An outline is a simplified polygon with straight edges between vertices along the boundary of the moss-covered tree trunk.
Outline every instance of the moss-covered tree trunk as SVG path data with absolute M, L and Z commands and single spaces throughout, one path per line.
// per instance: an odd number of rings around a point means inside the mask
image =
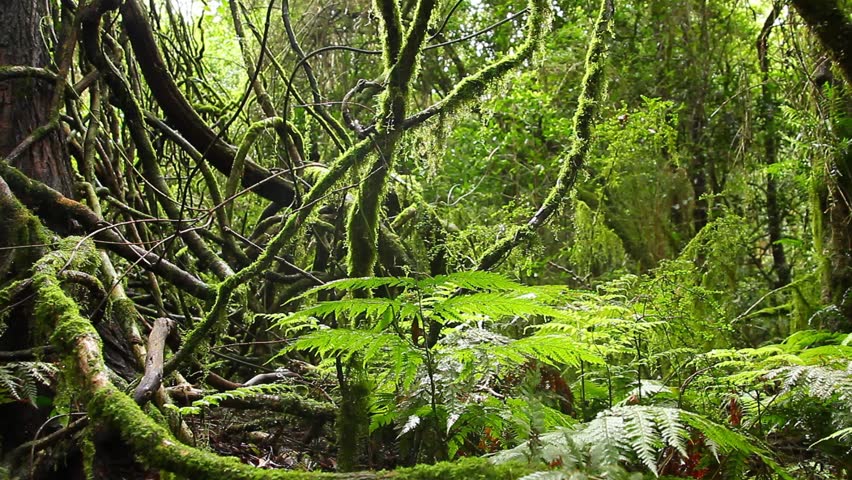
M 852 90 L 852 21 L 837 0 L 793 0 L 793 4 L 810 29 L 819 39 L 823 47 L 828 50 L 843 74 L 846 83 L 838 82 L 834 86 L 832 95 L 840 97 L 830 102 L 830 114 L 832 127 L 836 140 L 841 147 L 825 168 L 828 173 L 825 183 L 828 193 L 827 217 L 824 224 L 828 227 L 826 251 L 828 271 L 824 283 L 824 299 L 837 307 L 841 318 L 823 326 L 841 331 L 849 331 L 852 327 L 852 149 L 849 145 L 852 138 Z

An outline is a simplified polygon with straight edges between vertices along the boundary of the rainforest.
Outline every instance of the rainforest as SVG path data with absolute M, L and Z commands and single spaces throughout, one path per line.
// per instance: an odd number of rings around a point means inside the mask
M 0 0 L 0 479 L 371 479 L 428 480 L 852 479 L 852 3 L 848 0 L 225 0 Z

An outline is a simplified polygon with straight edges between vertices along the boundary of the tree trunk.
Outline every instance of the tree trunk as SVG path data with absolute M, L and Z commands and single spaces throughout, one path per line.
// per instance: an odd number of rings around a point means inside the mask
M 52 81 L 30 77 L 0 80 L 0 157 L 6 157 L 25 139 L 39 129 L 50 123 L 53 108 L 54 85 Z M 46 44 L 51 33 L 50 24 L 45 2 L 30 0 L 0 0 L 0 65 L 26 66 L 43 68 L 51 65 L 50 57 Z M 11 163 L 29 176 L 47 184 L 67 196 L 73 198 L 73 179 L 61 128 L 57 127 L 23 151 Z
M 833 164 L 826 169 L 831 175 L 827 180 L 828 194 L 828 218 L 827 225 L 830 229 L 828 249 L 828 276 L 824 291 L 825 300 L 838 307 L 841 319 L 822 326 L 840 331 L 849 331 L 852 327 L 852 206 L 852 149 L 847 145 L 830 160 Z M 852 115 L 852 32 L 852 23 L 847 15 L 840 7 L 837 0 L 792 0 L 794 6 L 824 47 L 830 52 L 846 79 L 846 85 L 836 84 L 836 95 L 841 96 L 841 102 L 831 102 L 832 110 L 830 114 L 836 141 L 845 145 L 852 136 L 852 128 L 848 120 Z M 817 82 L 820 86 L 830 79 Z
M 824 47 L 830 51 L 847 81 L 852 85 L 852 25 L 847 14 L 842 10 L 837 0 L 792 0 L 793 4 L 810 29 L 815 33 Z
M 761 95 L 759 110 L 764 132 L 764 162 L 767 167 L 777 163 L 778 149 L 778 135 L 775 117 L 777 106 L 775 95 L 776 86 L 770 77 L 770 66 L 768 54 L 768 39 L 778 14 L 778 8 L 773 8 L 764 25 L 758 40 L 757 45 L 761 74 Z M 766 205 L 767 227 L 773 261 L 773 269 L 776 275 L 776 288 L 788 285 L 791 281 L 790 267 L 787 261 L 784 246 L 780 243 L 784 218 L 783 213 L 778 201 L 778 186 L 774 176 L 770 171 L 766 179 Z
M 0 79 L 0 161 L 4 161 L 23 141 L 51 122 L 53 115 L 54 81 L 33 77 Z M 32 0 L 0 0 L 0 66 L 48 67 L 51 62 L 46 45 L 50 30 L 46 28 L 47 2 Z M 69 196 L 73 196 L 73 179 L 63 137 L 59 128 L 55 128 L 20 152 L 9 162 L 32 178 L 39 180 Z M 0 409 L 0 432 L 3 451 L 33 439 L 49 414 L 50 408 L 38 408 L 19 402 L 3 405 Z M 0 247 L 17 247 L 45 242 L 33 233 L 38 227 L 31 222 L 27 213 L 14 197 L 4 181 L 0 177 Z M 0 349 L 24 349 L 32 346 L 32 313 L 28 307 L 19 307 L 0 340 Z M 30 269 L 32 263 L 43 252 L 38 248 L 12 249 L 0 259 L 0 280 L 7 281 Z

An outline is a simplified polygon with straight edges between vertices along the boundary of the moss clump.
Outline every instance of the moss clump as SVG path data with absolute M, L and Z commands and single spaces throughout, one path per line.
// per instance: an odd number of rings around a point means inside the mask
M 78 304 L 64 292 L 57 277 L 60 270 L 69 269 L 90 272 L 96 271 L 99 263 L 99 257 L 91 242 L 83 241 L 76 237 L 69 237 L 59 242 L 59 249 L 44 256 L 33 267 L 32 285 L 37 292 L 34 311 L 36 335 L 43 337 L 50 336 L 50 340 L 61 348 L 70 348 L 69 342 L 81 335 L 91 335 L 98 339 L 96 331 L 89 321 L 80 316 Z
M 4 182 L 0 178 L 0 247 L 27 247 L 25 248 L 11 248 L 7 250 L 0 250 L 0 277 L 14 276 L 26 270 L 39 258 L 44 255 L 46 246 L 49 242 L 47 232 L 36 217 L 13 196 Z
M 342 471 L 351 471 L 356 469 L 361 450 L 368 433 L 369 425 L 369 401 L 372 385 L 365 379 L 354 379 L 342 389 L 342 400 L 336 421 L 338 450 L 338 469 Z

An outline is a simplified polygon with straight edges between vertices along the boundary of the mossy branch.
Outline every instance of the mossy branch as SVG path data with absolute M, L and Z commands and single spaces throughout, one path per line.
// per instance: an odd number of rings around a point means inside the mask
M 347 228 L 348 254 L 348 275 L 352 277 L 368 276 L 372 274 L 378 256 L 377 249 L 378 227 L 388 176 L 392 170 L 397 143 L 401 137 L 401 132 L 396 125 L 404 118 L 409 95 L 410 84 L 416 70 L 418 59 L 428 26 L 436 4 L 434 0 L 420 0 L 417 5 L 414 21 L 408 31 L 398 54 L 398 59 L 390 68 L 386 90 L 383 94 L 377 144 L 378 156 L 367 173 L 359 189 L 358 200 L 350 211 Z M 396 50 L 393 25 L 388 26 L 385 20 L 388 30 L 385 34 L 385 56 L 390 55 L 389 49 Z M 396 11 L 395 0 L 384 0 L 379 7 L 388 9 L 388 15 Z
M 524 226 L 517 227 L 513 234 L 505 237 L 485 253 L 479 261 L 477 270 L 488 270 L 502 261 L 516 246 L 532 237 L 538 227 L 543 225 L 564 202 L 575 183 L 579 172 L 583 166 L 591 144 L 591 135 L 599 100 L 605 86 L 605 67 L 610 35 L 610 22 L 614 13 L 613 0 L 602 0 L 595 30 L 588 47 L 586 62 L 586 70 L 573 122 L 574 129 L 572 141 L 566 155 L 561 160 L 562 165 L 555 185 L 550 191 L 543 204 Z
M 281 127 L 284 123 L 283 119 L 279 117 L 272 117 L 253 123 L 249 128 L 244 137 L 234 158 L 230 174 L 227 180 L 224 195 L 224 199 L 228 202 L 225 206 L 226 217 L 229 223 L 233 220 L 233 207 L 236 193 L 244 174 L 245 163 L 249 151 L 257 139 L 261 132 L 267 129 Z
M 528 6 L 530 13 L 525 26 L 525 40 L 515 53 L 506 56 L 488 65 L 474 74 L 462 79 L 454 89 L 441 100 L 429 107 L 405 119 L 400 126 L 404 129 L 410 129 L 441 113 L 451 113 L 476 100 L 491 85 L 500 80 L 513 70 L 532 57 L 535 52 L 541 47 L 544 35 L 549 31 L 550 21 L 550 11 L 548 2 L 541 0 L 529 0 Z
M 831 53 L 841 70 L 847 82 L 852 83 L 852 47 L 850 47 L 850 38 L 852 38 L 852 22 L 849 17 L 844 11 L 837 0 L 792 0 L 792 4 L 826 49 Z
M 389 69 L 398 61 L 403 38 L 402 23 L 400 17 L 398 0 L 375 0 L 374 7 L 380 19 L 380 31 L 382 35 L 383 58 L 385 69 Z

